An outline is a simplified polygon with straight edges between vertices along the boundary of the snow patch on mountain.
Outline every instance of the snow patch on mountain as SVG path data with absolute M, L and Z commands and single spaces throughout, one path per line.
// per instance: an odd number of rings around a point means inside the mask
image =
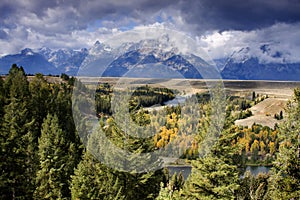
M 257 58 L 260 64 L 281 63 L 279 64 L 290 63 L 295 63 L 295 62 L 291 56 L 291 52 L 284 51 L 277 47 L 280 45 L 277 43 L 263 43 L 263 44 L 248 46 L 249 47 L 244 47 L 237 51 L 233 52 L 233 53 L 230 58 L 234 63 L 244 63 L 248 60 L 252 58 Z
M 276 48 L 276 43 L 266 43 L 255 46 L 246 47 L 234 52 L 231 57 L 229 57 L 222 71 L 222 77 L 226 79 L 258 80 L 300 80 L 300 64 L 291 59 L 290 54 L 281 50 Z

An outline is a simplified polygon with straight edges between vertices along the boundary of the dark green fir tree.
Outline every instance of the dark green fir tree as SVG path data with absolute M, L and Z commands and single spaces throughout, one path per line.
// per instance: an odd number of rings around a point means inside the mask
M 72 157 L 73 146 L 66 137 L 66 135 L 59 126 L 58 119 L 56 115 L 52 116 L 53 115 L 48 114 L 42 126 L 41 136 L 38 141 L 39 145 L 39 149 L 38 154 L 39 155 L 40 167 L 36 175 L 36 189 L 34 193 L 34 199 L 66 199 L 70 197 L 69 181 L 72 170 L 74 166 L 74 160 Z
M 35 127 L 36 140 L 40 135 L 40 133 L 43 121 L 46 117 L 49 111 L 49 108 L 51 104 L 51 92 L 50 87 L 46 80 L 44 78 L 42 74 L 36 74 L 34 78 L 30 81 L 29 87 L 31 95 L 31 99 L 30 103 L 32 115 L 34 116 L 35 120 L 35 124 L 34 129 Z M 53 95 L 52 98 L 54 98 Z
M 34 176 L 31 176 L 35 169 L 34 157 L 35 153 L 29 149 L 35 146 L 32 139 L 33 138 L 31 130 L 33 125 L 34 120 L 32 120 L 32 116 L 30 112 L 29 106 L 30 92 L 29 94 L 28 82 L 23 69 L 13 65 L 4 83 L 5 98 L 4 115 L 1 121 L 0 142 L 1 147 L 0 162 L 0 189 L 1 199 L 28 199 L 32 196 L 34 185 Z
M 28 122 L 26 119 L 26 115 L 27 111 L 23 103 L 16 99 L 12 99 L 9 105 L 5 106 L 5 113 L 1 129 L 1 135 L 0 139 L 1 147 L 0 166 L 1 172 L 0 179 L 1 187 L 0 185 L 1 195 L 5 195 L 5 199 L 13 199 L 22 198 L 26 199 L 31 191 L 28 187 L 32 184 L 32 174 L 27 174 L 26 171 L 30 169 L 31 162 L 27 163 L 28 159 L 30 159 L 28 154 L 27 149 L 30 145 L 30 133 L 28 130 L 31 125 L 32 127 L 32 122 Z
M 4 82 L 1 76 L 0 77 L 0 119 L 2 119 L 4 114 L 4 107 L 5 97 Z
M 89 139 L 88 149 L 93 153 L 98 160 L 100 160 L 107 169 L 112 168 L 112 169 L 106 171 L 107 176 L 115 177 L 112 179 L 118 180 L 118 186 L 120 190 L 120 194 L 125 200 L 154 199 L 158 196 L 160 188 L 160 184 L 163 180 L 163 171 L 152 166 L 159 166 L 157 162 L 161 162 L 156 157 L 146 153 L 151 151 L 154 147 L 153 140 L 150 138 L 135 138 L 128 135 L 119 128 L 112 118 L 106 120 L 107 124 L 102 133 L 93 133 Z M 109 188 L 105 189 L 109 191 Z M 110 143 L 110 145 L 106 144 Z
M 110 172 L 111 170 L 103 165 L 97 160 L 89 152 L 85 152 L 83 159 L 78 165 L 72 177 L 71 185 L 70 187 L 71 191 L 72 199 L 76 200 L 79 199 L 90 199 L 113 200 L 121 200 L 125 198 L 121 194 L 122 188 L 118 179 L 114 174 Z
M 225 107 L 225 97 L 219 86 L 213 89 L 214 95 L 210 104 L 211 106 L 211 111 L 209 114 L 209 125 L 206 132 L 202 133 L 206 137 L 204 141 L 200 146 L 201 157 L 196 160 L 192 161 L 192 171 L 185 184 L 182 195 L 182 199 L 199 200 L 205 200 L 234 199 L 239 186 L 239 172 L 236 157 L 238 154 L 240 147 L 231 145 L 233 140 L 237 138 L 237 134 L 231 131 L 232 120 L 231 119 L 230 113 L 226 112 Z
M 287 116 L 284 120 L 280 129 L 280 137 L 282 141 L 280 145 L 279 152 L 277 155 L 277 158 L 273 164 L 272 172 L 270 179 L 269 196 L 273 199 L 299 199 L 300 195 L 300 89 L 295 89 L 294 94 L 294 99 L 288 103 L 287 108 Z
M 107 171 L 107 175 L 115 177 L 113 178 L 119 181 L 120 194 L 127 200 L 154 199 L 158 196 L 160 189 L 160 184 L 163 180 L 164 173 L 161 169 L 161 161 L 155 153 L 152 153 L 155 149 L 153 136 L 147 132 L 149 130 L 146 128 L 147 121 L 147 117 L 138 115 L 139 119 L 135 119 L 135 115 L 130 115 L 130 113 L 126 112 L 128 106 L 127 101 L 123 99 L 127 94 L 120 95 L 120 99 L 114 101 L 118 103 L 115 108 L 118 113 L 114 118 L 110 117 L 105 121 L 105 125 L 94 131 L 89 137 L 87 149 L 92 152 L 98 160 L 112 169 Z

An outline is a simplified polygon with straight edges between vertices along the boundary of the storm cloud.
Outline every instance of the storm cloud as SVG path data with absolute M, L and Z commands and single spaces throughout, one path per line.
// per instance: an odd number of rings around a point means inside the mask
M 165 0 L 161 1 L 145 0 L 138 0 L 124 1 L 114 0 L 110 1 L 98 0 L 59 0 L 51 1 L 29 0 L 2 0 L 0 3 L 0 55 L 14 51 L 18 51 L 20 47 L 24 47 L 29 43 L 32 47 L 47 46 L 59 48 L 60 46 L 74 48 L 91 45 L 97 37 L 102 37 L 103 33 L 109 34 L 116 30 L 128 29 L 138 26 L 147 26 L 158 22 L 168 24 L 195 36 L 199 37 L 216 32 L 233 31 L 251 32 L 271 27 L 277 24 L 285 24 L 293 26 L 300 22 L 300 0 L 279 0 L 275 1 L 271 0 L 250 0 L 246 1 L 234 0 L 201 0 L 197 1 L 179 0 Z
M 300 0 L 280 0 L 276 1 L 270 0 L 251 0 L 247 1 L 233 0 L 203 0 L 201 1 L 195 1 L 192 6 L 187 3 L 181 2 L 180 6 L 181 12 L 188 23 L 196 24 L 199 30 L 207 29 L 209 30 L 214 29 L 221 30 L 250 30 L 267 27 L 279 22 L 294 23 L 300 20 Z

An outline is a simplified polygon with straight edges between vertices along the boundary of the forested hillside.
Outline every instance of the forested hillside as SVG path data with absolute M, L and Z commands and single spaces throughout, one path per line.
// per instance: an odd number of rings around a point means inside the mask
M 147 107 L 160 104 L 175 98 L 176 94 L 167 88 L 155 88 L 147 85 L 136 89 L 132 94 L 128 103 L 130 119 L 141 127 L 146 127 L 144 132 L 158 130 L 155 134 L 148 137 L 136 137 L 121 128 L 118 123 L 118 119 L 113 116 L 110 103 L 114 96 L 112 85 L 98 83 L 95 96 L 95 109 L 100 129 L 79 136 L 73 118 L 73 111 L 80 107 L 76 103 L 72 111 L 72 96 L 74 87 L 86 87 L 79 84 L 74 85 L 75 79 L 64 74 L 58 82 L 47 81 L 43 74 L 37 74 L 29 81 L 22 67 L 13 64 L 7 76 L 0 79 L 0 199 L 89 199 L 126 200 L 157 199 L 162 200 L 177 199 L 299 199 L 300 193 L 300 89 L 295 89 L 293 99 L 288 103 L 286 113 L 279 125 L 273 128 L 254 124 L 250 127 L 235 126 L 234 121 L 251 114 L 247 109 L 262 99 L 256 99 L 254 94 L 252 101 L 230 96 L 224 101 L 222 96 L 215 96 L 213 102 L 206 93 L 198 94 L 199 118 L 183 118 L 180 114 L 189 112 L 189 108 L 181 105 L 174 107 L 167 107 L 161 110 L 148 111 Z M 126 163 L 128 171 L 108 166 L 94 153 L 100 150 L 106 160 L 113 162 L 118 157 L 116 149 L 112 149 L 106 145 L 99 131 L 103 132 L 108 139 L 117 147 L 131 152 L 128 160 L 144 153 L 159 151 L 165 148 L 179 156 L 192 166 L 191 174 L 186 181 L 181 174 L 170 175 L 160 159 L 150 158 L 139 163 Z M 247 164 L 260 164 L 272 166 L 271 174 L 261 174 L 256 177 L 244 172 Z M 219 129 L 214 114 L 217 108 L 224 108 L 224 112 L 217 117 L 224 117 L 223 128 Z M 203 143 L 204 138 L 218 136 L 211 140 L 211 150 L 201 157 L 207 143 Z M 155 170 L 140 169 L 138 166 L 147 166 L 151 169 L 151 165 L 162 166 Z M 165 122 L 159 117 L 158 112 L 164 112 L 166 116 Z M 216 94 L 220 94 L 219 88 L 215 88 Z M 154 125 L 149 127 L 150 119 Z M 81 126 L 85 126 L 83 118 Z

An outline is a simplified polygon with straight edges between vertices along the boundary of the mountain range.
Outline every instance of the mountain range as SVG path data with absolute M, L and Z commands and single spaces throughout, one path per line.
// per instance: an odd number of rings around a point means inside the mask
M 98 55 L 110 57 L 110 59 L 106 69 L 101 71 L 102 76 L 120 77 L 123 76 L 136 77 L 136 73 L 140 77 L 175 78 L 203 78 L 201 73 L 206 71 L 211 65 L 207 63 L 201 58 L 191 54 L 187 56 L 180 53 L 175 49 L 161 50 L 163 48 L 143 48 L 145 44 L 151 43 L 152 47 L 161 46 L 160 42 L 151 40 L 146 41 L 142 41 L 135 43 L 125 43 L 116 49 L 97 41 L 90 49 L 83 48 L 79 50 L 73 50 L 61 49 L 55 50 L 45 47 L 35 50 L 27 48 L 16 54 L 0 57 L 0 74 L 7 74 L 12 64 L 16 63 L 18 66 L 23 66 L 27 74 L 32 74 L 39 73 L 57 75 L 64 73 L 71 75 L 77 75 L 79 69 L 86 63 L 90 63 L 94 62 L 94 68 L 98 69 L 97 57 Z M 246 47 L 234 52 L 228 58 L 224 58 L 213 60 L 223 79 L 258 80 L 275 80 L 300 81 L 300 63 L 287 61 L 286 55 L 269 44 L 264 44 L 254 48 Z M 205 70 L 199 72 L 199 66 Z M 95 71 L 94 74 L 100 74 Z
M 26 73 L 29 74 L 41 73 L 44 74 L 60 75 L 62 73 L 66 73 L 72 75 L 76 74 L 81 64 L 88 54 L 88 49 L 82 49 L 78 51 L 76 50 L 67 50 L 65 49 L 53 50 L 44 47 L 39 49 L 35 51 L 31 49 L 27 48 L 23 49 L 19 54 L 9 55 L 4 56 L 0 58 L 0 74 L 7 74 L 12 64 L 16 64 L 24 67 Z
M 221 74 L 224 79 L 229 79 L 252 80 L 273 80 L 300 81 L 300 62 L 288 61 L 286 53 L 284 53 L 267 44 L 263 44 L 254 50 L 249 47 L 243 48 L 238 51 L 234 52 L 226 61 L 223 66 L 221 70 Z

